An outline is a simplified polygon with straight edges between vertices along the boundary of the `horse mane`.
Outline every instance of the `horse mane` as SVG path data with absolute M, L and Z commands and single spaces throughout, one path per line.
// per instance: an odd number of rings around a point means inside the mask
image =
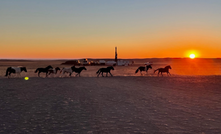
M 164 68 L 170 68 L 171 70 L 171 66 L 169 65 Z
M 52 69 L 54 68 L 50 65 L 45 68 L 46 69 L 52 68 Z

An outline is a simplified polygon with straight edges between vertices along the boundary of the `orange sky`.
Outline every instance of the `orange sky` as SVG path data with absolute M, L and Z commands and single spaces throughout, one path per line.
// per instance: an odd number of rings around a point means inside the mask
M 6 1 L 2 2 L 2 11 L 0 15 L 1 20 L 0 27 L 1 28 L 0 35 L 0 58 L 35 58 L 39 59 L 44 58 L 66 59 L 77 58 L 114 58 L 114 52 L 116 45 L 118 48 L 118 58 L 153 58 L 176 57 L 188 57 L 191 53 L 195 53 L 196 57 L 205 58 L 214 58 L 221 57 L 221 29 L 220 25 L 221 21 L 219 13 L 220 9 L 219 4 L 214 1 L 208 2 L 195 2 L 188 0 L 184 2 L 173 1 L 161 2 L 162 3 L 152 1 L 140 2 L 129 1 L 125 3 L 115 1 L 99 3 L 101 5 L 86 4 L 81 2 L 59 3 L 61 2 L 48 3 L 50 2 L 42 3 L 29 2 L 21 0 L 21 1 L 8 2 Z

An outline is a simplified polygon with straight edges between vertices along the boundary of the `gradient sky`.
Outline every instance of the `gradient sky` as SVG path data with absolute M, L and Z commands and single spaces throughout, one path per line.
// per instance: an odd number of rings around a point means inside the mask
M 197 57 L 208 58 L 214 58 L 221 57 L 221 0 L 124 0 L 77 0 L 10 0 L 2 0 L 0 3 L 0 58 L 57 58 L 61 59 L 74 58 L 114 58 L 115 45 L 118 47 L 118 54 L 119 58 L 126 58 L 181 57 L 186 57 L 191 53 L 195 53 Z

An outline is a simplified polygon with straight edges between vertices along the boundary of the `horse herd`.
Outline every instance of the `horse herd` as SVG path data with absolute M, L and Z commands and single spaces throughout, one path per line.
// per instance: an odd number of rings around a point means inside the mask
M 35 71 L 35 73 L 38 73 L 38 77 L 40 77 L 40 73 L 45 73 L 47 78 L 48 76 L 49 75 L 54 74 L 54 75 L 58 73 L 58 71 L 61 75 L 59 76 L 62 77 L 66 74 L 68 74 L 71 78 L 72 73 L 74 73 L 75 71 L 76 75 L 74 76 L 79 76 L 80 78 L 80 72 L 81 74 L 82 70 L 88 70 L 84 67 L 82 67 L 76 68 L 75 66 L 69 67 L 65 67 L 61 69 L 58 67 L 54 68 L 50 65 L 44 68 L 37 68 Z M 4 75 L 9 77 L 12 74 L 10 73 L 18 74 L 20 77 L 20 74 L 22 71 L 27 72 L 27 71 L 26 67 L 8 67 L 6 70 L 6 75 Z M 108 72 L 111 76 L 113 76 L 110 71 L 115 69 L 114 68 L 113 66 L 109 66 L 105 68 L 100 68 L 96 73 L 98 78 L 100 74 L 101 74 L 103 78 L 103 73 L 106 73 L 106 77 L 108 76 Z M 159 77 L 160 72 L 163 77 L 162 73 L 167 73 L 167 75 L 172 75 L 169 73 L 169 69 L 171 69 L 171 67 L 170 65 L 163 68 L 159 68 L 154 71 L 154 73 L 158 71 L 158 75 Z M 152 66 L 150 65 L 146 65 L 148 66 L 142 66 L 138 67 L 136 71 L 134 72 L 136 73 L 140 71 L 140 72 L 142 76 L 142 71 L 146 71 L 146 72 L 150 69 L 152 69 Z

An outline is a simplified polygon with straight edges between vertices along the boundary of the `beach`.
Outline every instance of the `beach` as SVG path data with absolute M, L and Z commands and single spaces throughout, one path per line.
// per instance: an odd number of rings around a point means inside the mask
M 52 133 L 67 134 L 71 133 L 82 134 L 167 134 L 175 133 L 186 134 L 219 134 L 221 131 L 221 100 L 220 96 L 221 92 L 221 76 L 177 76 L 163 77 L 141 76 L 125 76 L 103 77 L 84 77 L 46 78 L 30 77 L 29 81 L 22 78 L 0 78 L 0 128 L 0 133 L 46 133 L 50 134 Z
M 114 77 L 101 77 L 97 77 L 96 73 L 98 69 L 107 66 L 84 66 L 88 69 L 81 72 L 81 77 L 76 77 L 74 72 L 71 77 L 59 73 L 55 75 L 45 76 L 45 73 L 41 73 L 39 78 L 35 72 L 36 68 L 50 65 L 54 67 L 70 67 L 73 65 L 60 65 L 65 61 L 57 60 L 0 60 L 0 133 L 24 133 L 71 134 L 136 134 L 169 134 L 173 133 L 188 134 L 219 134 L 221 131 L 221 100 L 220 96 L 221 92 L 221 82 L 220 59 L 198 59 L 194 60 L 182 59 L 145 59 L 143 60 L 135 60 L 136 64 L 129 66 L 115 66 L 111 72 Z M 25 66 L 28 72 L 22 72 L 20 76 L 13 74 L 8 78 L 4 76 L 6 68 L 12 66 Z M 170 69 L 171 76 L 163 75 L 159 76 L 153 72 L 158 68 L 167 65 L 171 65 L 172 69 Z M 146 72 L 142 72 L 134 73 L 138 67 L 147 61 L 153 62 L 152 68 Z M 24 77 L 29 77 L 29 80 L 25 80 Z

